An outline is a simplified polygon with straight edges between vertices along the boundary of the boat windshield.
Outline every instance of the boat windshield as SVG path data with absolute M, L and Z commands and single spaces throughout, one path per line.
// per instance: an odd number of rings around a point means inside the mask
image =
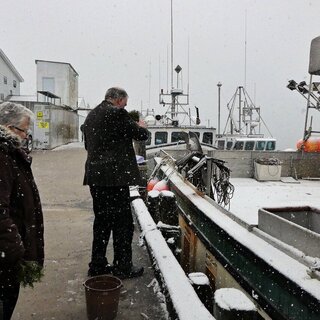
M 256 146 L 256 150 L 260 151 L 265 149 L 266 141 L 257 141 Z
M 215 144 L 216 148 L 219 150 L 224 150 L 225 146 L 225 141 L 223 140 L 217 140 Z
M 204 132 L 203 135 L 203 143 L 212 144 L 213 142 L 213 133 L 211 132 Z
M 244 145 L 244 141 L 236 141 L 233 149 L 236 150 L 243 150 Z
M 166 132 L 156 132 L 155 135 L 155 145 L 164 144 L 168 142 L 168 133 Z
M 148 133 L 148 139 L 146 141 L 146 145 L 150 145 L 151 143 L 151 141 L 152 135 L 150 131 Z
M 268 141 L 266 146 L 266 150 L 271 151 L 271 150 L 275 150 L 275 141 Z
M 246 141 L 245 146 L 245 150 L 254 150 L 255 142 L 256 141 Z
M 231 141 L 227 141 L 226 148 L 227 150 L 231 150 L 233 145 L 233 142 Z
M 172 132 L 171 135 L 171 142 L 186 141 L 187 141 L 188 136 L 186 132 L 176 131 L 178 132 Z

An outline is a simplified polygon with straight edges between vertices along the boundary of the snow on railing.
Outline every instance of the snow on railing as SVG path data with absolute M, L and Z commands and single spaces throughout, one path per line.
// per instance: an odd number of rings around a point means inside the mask
M 195 320 L 193 319 L 211 320 L 215 319 L 205 307 L 198 297 L 183 270 L 171 251 L 161 233 L 154 222 L 145 204 L 142 199 L 135 199 L 131 204 L 136 215 L 146 242 L 150 250 L 161 273 L 162 278 L 168 292 L 175 311 L 179 320 Z

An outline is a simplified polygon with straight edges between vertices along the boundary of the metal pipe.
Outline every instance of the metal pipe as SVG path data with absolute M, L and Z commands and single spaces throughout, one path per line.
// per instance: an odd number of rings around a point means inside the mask
M 303 137 L 303 141 L 306 137 L 307 133 L 307 129 L 308 115 L 310 99 L 312 84 L 312 75 L 310 75 L 309 89 L 307 101 L 307 106 L 305 122 L 304 132 Z

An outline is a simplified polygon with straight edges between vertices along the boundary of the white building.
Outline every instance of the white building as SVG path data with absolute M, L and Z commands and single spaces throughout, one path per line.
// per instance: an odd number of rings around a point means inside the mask
M 13 65 L 9 59 L 0 48 L 0 102 L 5 100 L 8 96 L 15 95 L 20 95 L 20 83 L 24 81 L 22 77 Z
M 51 97 L 58 96 L 61 100 L 60 104 L 76 109 L 78 101 L 78 74 L 75 70 L 70 63 L 50 61 L 40 60 L 35 60 L 37 67 L 37 92 L 43 93 L 48 92 L 47 97 Z M 46 96 L 42 95 L 39 95 L 38 99 L 45 99 Z

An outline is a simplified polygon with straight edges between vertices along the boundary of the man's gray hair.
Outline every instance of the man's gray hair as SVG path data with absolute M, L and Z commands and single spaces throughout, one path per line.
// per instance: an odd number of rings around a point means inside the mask
M 24 106 L 23 105 L 11 102 L 5 102 L 1 104 L 0 105 L 0 125 L 4 125 L 9 126 L 7 125 L 19 126 L 25 117 L 33 120 L 34 116 L 33 112 Z
M 105 96 L 105 100 L 109 100 L 122 99 L 129 97 L 128 96 L 127 92 L 123 89 L 118 87 L 113 87 L 108 89 Z

